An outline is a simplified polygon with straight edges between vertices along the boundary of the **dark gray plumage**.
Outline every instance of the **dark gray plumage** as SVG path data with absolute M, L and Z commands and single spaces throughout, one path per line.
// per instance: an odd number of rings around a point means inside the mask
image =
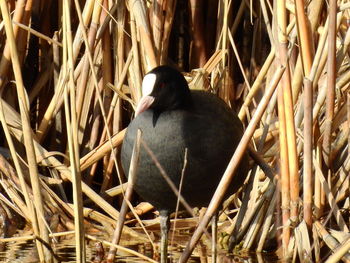
M 183 168 L 185 148 L 188 148 L 187 164 L 185 172 L 182 194 L 186 201 L 192 206 L 206 206 L 210 200 L 243 134 L 242 124 L 238 118 L 224 102 L 214 95 L 203 91 L 190 91 L 184 78 L 178 71 L 167 66 L 161 66 L 150 72 L 156 75 L 156 81 L 151 95 L 156 98 L 151 107 L 140 114 L 130 123 L 123 142 L 121 155 L 123 167 L 126 174 L 128 173 L 132 150 L 137 129 L 142 129 L 142 138 L 154 153 L 157 159 L 176 186 L 179 185 L 181 174 Z M 141 147 L 140 157 L 135 188 L 136 192 L 144 199 L 152 204 L 159 210 L 174 211 L 177 198 L 163 178 L 146 151 Z M 242 161 L 232 183 L 231 193 L 235 192 L 242 184 L 247 174 L 248 168 L 248 157 L 246 156 Z M 182 95 L 176 100 L 168 97 L 174 96 L 169 92 L 177 92 Z M 166 110 L 166 100 L 173 102 L 169 102 L 171 110 Z M 173 103 L 179 99 L 186 103 Z
M 203 91 L 190 91 L 186 81 L 180 72 L 168 66 L 161 66 L 154 69 L 145 76 L 143 86 L 144 95 L 135 111 L 137 115 L 133 121 L 128 126 L 122 147 L 121 154 L 122 165 L 125 173 L 128 174 L 132 151 L 138 128 L 142 131 L 142 139 L 155 155 L 160 164 L 178 189 L 184 164 L 185 149 L 187 148 L 187 162 L 181 194 L 190 206 L 195 207 L 207 206 L 243 134 L 242 124 L 238 118 L 224 102 L 214 95 Z M 163 178 L 150 156 L 141 145 L 135 185 L 135 191 L 145 200 L 149 202 L 160 211 L 161 221 L 161 262 L 166 262 L 166 251 L 169 214 L 176 209 L 177 197 Z M 231 184 L 229 194 L 235 192 L 243 183 L 248 173 L 248 154 L 242 160 Z M 151 87 L 147 84 L 151 81 Z
M 140 114 L 130 123 L 125 136 L 122 148 L 122 162 L 125 172 L 129 170 L 130 160 L 135 137 L 138 127 L 142 132 L 142 138 L 154 153 L 157 159 L 176 186 L 179 184 L 184 162 L 185 147 L 188 149 L 187 164 L 185 171 L 182 195 L 191 206 L 206 206 L 209 202 L 243 133 L 242 126 L 238 118 L 231 111 L 222 100 L 218 99 L 215 95 L 200 91 L 191 91 L 192 105 L 184 110 L 180 109 L 162 112 L 153 124 L 154 110 L 150 109 Z M 146 151 L 141 147 L 140 158 L 135 186 L 135 191 L 145 200 L 151 203 L 159 210 L 165 210 L 174 211 L 176 204 L 177 198 L 161 175 Z M 242 184 L 246 176 L 248 167 L 247 158 L 244 158 L 237 172 L 231 187 L 231 193 L 235 192 Z

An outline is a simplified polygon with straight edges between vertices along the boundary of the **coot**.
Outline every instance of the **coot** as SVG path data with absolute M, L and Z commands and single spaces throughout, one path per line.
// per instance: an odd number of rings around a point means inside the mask
M 138 128 L 142 131 L 142 139 L 154 154 L 156 158 L 174 184 L 178 187 L 183 173 L 183 184 L 181 194 L 190 206 L 195 207 L 207 206 L 243 134 L 242 124 L 238 118 L 224 102 L 213 94 L 202 91 L 190 91 L 185 79 L 180 72 L 169 66 L 159 66 L 148 73 L 144 78 L 142 85 L 143 96 L 135 112 L 136 117 L 129 125 L 122 145 L 121 158 L 124 171 L 128 174 L 132 151 Z M 143 146 L 141 145 L 135 185 L 135 191 L 145 200 L 151 203 L 160 212 L 161 222 L 162 248 L 166 244 L 169 214 L 176 209 L 177 197 L 167 183 Z M 246 156 L 241 162 L 230 188 L 231 194 L 238 190 L 245 180 L 248 170 L 248 157 Z M 183 172 L 185 149 L 187 149 L 187 163 Z M 163 250 L 161 262 L 167 262 Z

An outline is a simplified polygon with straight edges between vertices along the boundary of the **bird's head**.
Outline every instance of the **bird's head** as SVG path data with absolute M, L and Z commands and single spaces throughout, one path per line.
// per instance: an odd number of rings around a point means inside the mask
M 169 66 L 160 66 L 155 68 L 146 74 L 143 80 L 142 85 L 142 97 L 139 103 L 135 112 L 135 115 L 137 115 L 148 109 L 151 109 L 159 113 L 170 110 L 185 108 L 189 105 L 191 98 L 191 94 L 187 83 L 184 77 L 180 72 L 173 68 Z

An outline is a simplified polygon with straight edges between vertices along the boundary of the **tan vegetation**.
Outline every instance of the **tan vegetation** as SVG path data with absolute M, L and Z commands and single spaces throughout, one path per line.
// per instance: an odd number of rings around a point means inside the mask
M 217 94 L 238 113 L 247 130 L 234 157 L 239 156 L 250 144 L 260 155 L 255 157 L 269 174 L 265 174 L 257 165 L 253 165 L 250 176 L 241 191 L 225 203 L 226 210 L 222 214 L 220 231 L 232 234 L 228 246 L 243 250 L 276 252 L 279 257 L 308 262 L 324 260 L 328 262 L 350 261 L 349 214 L 350 125 L 349 66 L 349 4 L 345 1 L 288 1 L 170 0 L 143 0 L 113 1 L 109 0 L 61 1 L 1 0 L 0 41 L 0 119 L 2 126 L 0 138 L 0 214 L 10 217 L 13 212 L 23 218 L 36 244 L 40 261 L 52 259 L 52 236 L 57 232 L 74 230 L 78 262 L 85 262 L 85 239 L 96 239 L 95 231 L 105 231 L 110 239 L 118 219 L 120 223 L 128 204 L 132 211 L 128 216 L 121 240 L 126 236 L 154 244 L 149 234 L 154 230 L 135 227 L 135 222 L 144 225 L 139 217 L 150 211 L 153 207 L 143 206 L 133 209 L 131 204 L 122 200 L 126 189 L 126 180 L 119 163 L 118 151 L 135 106 L 142 95 L 140 88 L 143 75 L 158 64 L 170 64 L 182 70 L 192 89 L 204 89 Z M 182 263 L 188 259 L 218 206 L 213 202 L 203 216 L 181 257 Z M 228 181 L 236 163 L 234 158 L 223 179 Z M 189 218 L 186 226 L 193 229 L 197 218 Z M 184 223 L 181 219 L 175 219 L 173 225 Z M 2 243 L 14 239 L 0 238 Z M 127 248 L 118 245 L 118 251 Z M 206 256 L 199 252 L 201 260 Z

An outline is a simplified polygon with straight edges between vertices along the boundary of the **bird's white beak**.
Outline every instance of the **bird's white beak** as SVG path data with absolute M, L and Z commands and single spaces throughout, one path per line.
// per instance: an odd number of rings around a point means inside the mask
M 142 97 L 138 104 L 136 109 L 135 112 L 135 117 L 139 114 L 145 111 L 151 106 L 154 101 L 155 98 L 152 96 L 147 95 L 147 96 Z

